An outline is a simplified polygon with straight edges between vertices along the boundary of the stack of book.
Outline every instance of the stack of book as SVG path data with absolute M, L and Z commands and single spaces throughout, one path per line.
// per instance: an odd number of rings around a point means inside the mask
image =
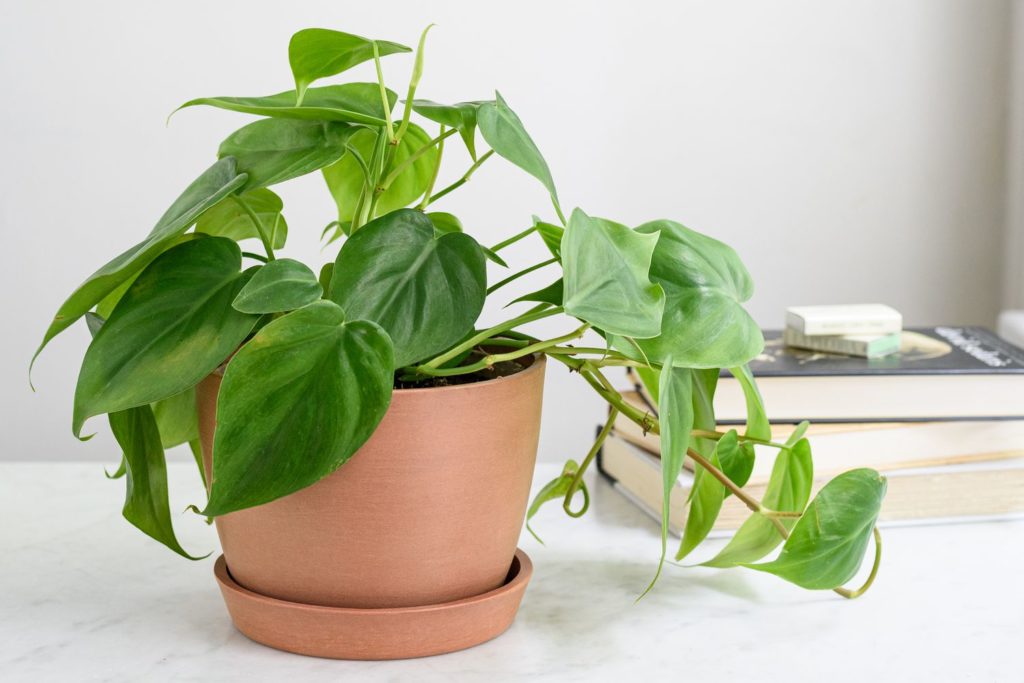
M 890 482 L 880 517 L 886 523 L 980 519 L 1024 514 L 1024 352 L 984 329 L 973 327 L 936 327 L 903 330 L 898 352 L 875 360 L 797 349 L 785 343 L 781 332 L 767 332 L 765 352 L 750 364 L 773 422 L 773 440 L 782 442 L 799 421 L 810 420 L 809 436 L 815 461 L 814 491 L 843 470 L 868 466 L 884 473 Z M 661 507 L 660 444 L 657 435 L 645 434 L 636 424 L 620 415 L 599 456 L 599 468 L 622 492 L 653 514 Z M 720 430 L 735 428 L 742 432 L 746 409 L 739 381 L 723 373 L 714 400 Z M 776 450 L 758 446 L 756 466 L 746 487 L 756 498 L 764 493 Z M 685 504 L 694 475 L 685 469 L 672 495 L 670 521 L 677 534 L 685 525 Z M 750 512 L 731 495 L 724 504 L 715 530 L 728 531 L 737 528 Z M 623 395 L 641 409 L 656 412 L 639 387 Z
M 786 312 L 786 327 L 783 338 L 785 344 L 795 348 L 874 359 L 894 354 L 900 350 L 902 323 L 902 315 L 891 307 L 881 304 L 861 304 L 855 305 L 790 307 Z

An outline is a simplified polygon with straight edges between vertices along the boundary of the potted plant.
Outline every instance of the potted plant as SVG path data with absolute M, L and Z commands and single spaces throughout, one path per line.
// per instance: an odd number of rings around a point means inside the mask
M 705 565 L 767 571 L 808 589 L 830 589 L 852 598 L 867 588 L 877 571 L 880 540 L 875 525 L 886 482 L 876 471 L 860 469 L 837 476 L 810 501 L 812 459 L 802 424 L 785 443 L 773 443 L 764 407 L 746 363 L 763 348 L 761 332 L 742 306 L 753 292 L 750 276 L 733 248 L 671 220 L 655 220 L 633 228 L 575 209 L 565 217 L 547 163 L 503 97 L 444 105 L 417 98 L 427 30 L 422 33 L 403 101 L 383 82 L 381 59 L 411 48 L 327 29 L 305 29 L 293 35 L 288 50 L 295 88 L 265 97 L 201 97 L 181 107 L 212 106 L 258 117 L 224 139 L 215 162 L 191 183 L 143 238 L 86 279 L 62 304 L 38 348 L 83 317 L 92 333 L 74 396 L 73 433 L 80 438 L 87 419 L 104 414 L 124 454 L 117 474 L 128 481 L 124 516 L 140 530 L 185 557 L 191 557 L 175 538 L 167 495 L 165 448 L 189 443 L 209 496 L 194 512 L 215 520 L 224 549 L 216 571 L 234 621 L 245 634 L 278 647 L 325 656 L 396 657 L 449 651 L 491 638 L 510 624 L 529 575 L 529 559 L 515 547 L 527 508 L 537 442 L 545 365 L 575 373 L 610 405 L 609 418 L 590 451 L 540 491 L 527 516 L 547 501 L 561 500 L 569 515 L 582 515 L 589 501 L 583 476 L 619 413 L 661 436 L 664 491 L 660 569 L 666 558 L 668 495 L 686 456 L 696 462 L 696 478 L 678 561 L 705 539 L 726 496 L 736 495 L 752 515 L 723 550 Z M 554 216 L 487 248 L 476 241 L 453 214 L 434 207 L 497 155 L 539 179 L 550 195 Z M 323 234 L 326 244 L 340 243 L 335 257 L 317 270 L 281 255 L 289 232 L 274 185 L 319 170 L 339 211 Z M 514 301 L 523 310 L 483 330 L 476 324 L 487 297 L 503 297 L 503 286 L 543 266 L 560 271 L 549 286 Z M 712 400 L 721 368 L 741 380 L 749 417 L 744 430 L 717 431 Z M 608 367 L 634 367 L 657 402 L 657 417 L 627 404 L 605 376 Z M 757 444 L 778 449 L 766 497 L 757 501 L 744 491 Z M 551 258 L 513 271 L 503 260 L 502 249 L 523 239 L 542 239 Z M 459 136 L 473 162 L 446 187 L 437 188 L 445 149 Z M 377 83 L 317 84 L 364 61 L 376 65 Z M 845 589 L 875 537 L 875 566 L 862 589 Z M 532 336 L 528 324 L 557 316 L 566 321 L 565 333 L 550 339 Z M 589 329 L 601 335 L 599 347 L 574 345 Z

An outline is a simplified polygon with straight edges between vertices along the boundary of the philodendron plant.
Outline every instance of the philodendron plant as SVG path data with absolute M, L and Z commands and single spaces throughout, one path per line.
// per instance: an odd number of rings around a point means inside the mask
M 878 568 L 879 537 L 875 525 L 886 483 L 875 470 L 857 469 L 833 478 L 811 501 L 812 461 L 804 423 L 783 443 L 773 442 L 762 401 L 746 363 L 761 351 L 764 338 L 743 306 L 754 286 L 733 248 L 671 220 L 653 220 L 634 228 L 575 209 L 565 218 L 548 164 L 504 98 L 444 104 L 417 98 L 427 30 L 419 40 L 404 100 L 385 85 L 380 58 L 413 51 L 402 45 L 324 29 L 305 29 L 292 36 L 288 50 L 295 88 L 267 96 L 198 98 L 181 107 L 211 106 L 257 117 L 222 141 L 215 162 L 190 184 L 143 239 L 92 274 L 61 305 L 39 347 L 83 317 L 93 335 L 83 361 L 74 398 L 73 433 L 80 438 L 86 420 L 104 413 L 124 454 L 116 476 L 127 475 L 126 518 L 145 533 L 188 558 L 172 531 L 164 450 L 187 442 L 198 456 L 195 386 L 225 363 L 215 438 L 212 485 L 202 515 L 212 517 L 273 501 L 313 484 L 344 465 L 374 431 L 387 410 L 393 389 L 487 379 L 517 359 L 540 353 L 576 374 L 610 405 L 608 421 L 590 451 L 544 487 L 528 512 L 531 518 L 545 501 L 561 499 L 566 512 L 578 517 L 588 506 L 583 475 L 620 414 L 661 436 L 664 495 L 660 570 L 667 553 L 668 496 L 687 456 L 697 465 L 685 529 L 676 559 L 680 561 L 705 539 L 728 495 L 741 499 L 752 515 L 707 566 L 756 568 L 810 589 L 833 589 L 850 598 L 866 589 Z M 479 244 L 452 213 L 434 209 L 495 155 L 533 175 L 549 193 L 555 214 L 490 247 Z M 280 198 L 269 187 L 319 170 L 339 212 L 323 232 L 327 245 L 340 244 L 335 258 L 317 269 L 280 255 L 289 233 Z M 512 301 L 526 310 L 483 330 L 476 325 L 487 296 L 501 297 L 503 286 L 542 267 L 557 271 L 548 287 Z M 718 431 L 712 401 L 721 368 L 735 375 L 745 391 L 748 415 L 744 430 Z M 609 367 L 635 368 L 657 403 L 656 415 L 628 404 L 605 376 Z M 745 491 L 757 445 L 778 450 L 765 496 L 759 501 Z M 501 250 L 523 239 L 541 239 L 551 258 L 513 271 L 503 259 Z M 457 134 L 473 162 L 439 190 L 443 152 Z M 377 82 L 317 85 L 365 61 L 376 65 Z M 522 330 L 531 322 L 558 316 L 567 322 L 565 334 L 542 340 Z M 873 536 L 876 562 L 866 585 L 854 591 L 841 587 L 857 573 Z M 591 329 L 605 342 L 593 347 L 573 344 Z M 782 543 L 776 559 L 762 560 Z

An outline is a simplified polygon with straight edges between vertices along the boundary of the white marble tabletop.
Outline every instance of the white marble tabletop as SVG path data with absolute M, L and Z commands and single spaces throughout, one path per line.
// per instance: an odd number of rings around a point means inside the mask
M 124 482 L 106 481 L 98 464 L 0 464 L 0 681 L 217 681 L 221 680 L 483 681 L 749 680 L 810 681 L 1024 681 L 1020 649 L 1024 639 L 1024 521 L 887 529 L 885 555 L 878 582 L 866 596 L 850 603 L 829 592 L 806 592 L 755 571 L 668 568 L 652 595 L 633 604 L 654 570 L 659 545 L 655 524 L 602 481 L 594 485 L 592 511 L 581 520 L 566 518 L 554 504 L 540 514 L 535 525 L 548 545 L 524 535 L 521 545 L 534 558 L 535 574 L 513 628 L 492 642 L 451 655 L 392 662 L 348 662 L 309 658 L 276 651 L 249 641 L 232 627 L 212 575 L 213 559 L 190 563 L 142 536 L 119 517 Z M 201 491 L 190 464 L 172 463 L 170 470 L 174 509 L 181 509 Z M 184 546 L 195 553 L 216 549 L 216 533 L 199 520 L 183 516 L 179 528 Z M 537 486 L 558 473 L 555 465 L 543 465 L 537 473 Z

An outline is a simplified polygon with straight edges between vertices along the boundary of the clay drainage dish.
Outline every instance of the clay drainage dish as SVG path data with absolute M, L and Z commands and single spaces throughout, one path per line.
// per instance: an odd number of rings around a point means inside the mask
M 233 622 L 240 631 L 251 639 L 268 646 L 304 655 L 340 659 L 371 660 L 412 658 L 452 652 L 485 642 L 503 633 L 512 623 L 532 573 L 532 563 L 524 551 L 517 549 L 507 579 L 500 587 L 477 596 L 427 606 L 386 608 L 352 608 L 309 605 L 264 596 L 242 587 L 230 575 L 223 554 L 216 562 L 214 572 Z

